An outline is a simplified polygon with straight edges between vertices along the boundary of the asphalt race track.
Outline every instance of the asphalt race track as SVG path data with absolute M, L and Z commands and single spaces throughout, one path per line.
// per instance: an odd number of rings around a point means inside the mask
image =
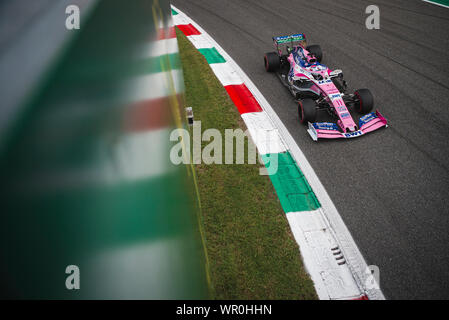
M 228 52 L 259 88 L 275 110 L 307 157 L 338 209 L 368 263 L 380 267 L 380 284 L 387 299 L 449 299 L 449 160 L 449 31 L 449 10 L 417 0 L 387 0 L 367 1 L 341 0 L 327 1 L 285 0 L 281 1 L 265 0 L 172 0 L 173 4 L 182 10 L 199 24 Z M 334 69 L 342 69 L 351 92 L 359 88 L 370 88 L 375 98 L 375 107 L 389 120 L 389 127 L 356 139 L 313 142 L 298 120 L 296 103 L 274 74 L 266 73 L 263 66 L 263 53 L 273 51 L 271 36 L 288 35 L 301 32 L 307 35 L 309 44 L 320 44 L 324 54 L 323 63 Z M 374 3 L 380 7 L 380 30 L 367 30 L 365 26 L 365 7 Z

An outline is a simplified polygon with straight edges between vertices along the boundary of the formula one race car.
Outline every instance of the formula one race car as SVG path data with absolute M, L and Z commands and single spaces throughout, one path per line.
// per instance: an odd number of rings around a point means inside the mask
M 369 89 L 360 89 L 351 94 L 346 93 L 347 85 L 341 70 L 331 70 L 321 63 L 323 55 L 321 48 L 317 45 L 307 46 L 305 34 L 297 34 L 289 36 L 273 37 L 276 52 L 266 53 L 264 60 L 266 71 L 276 73 L 282 82 L 290 91 L 298 102 L 298 111 L 300 123 L 308 124 L 308 132 L 314 141 L 320 138 L 348 138 L 357 137 L 383 127 L 387 127 L 387 120 L 377 111 L 371 112 L 375 101 Z M 337 122 L 315 122 L 318 111 L 325 111 Z M 357 126 L 347 107 L 350 106 L 363 115 L 359 120 Z

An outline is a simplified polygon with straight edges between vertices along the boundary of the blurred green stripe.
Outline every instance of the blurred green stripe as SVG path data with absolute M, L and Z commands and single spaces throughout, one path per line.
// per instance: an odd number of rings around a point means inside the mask
M 135 77 L 149 74 L 162 72 L 168 70 L 180 70 L 181 68 L 179 57 L 179 53 L 175 53 L 142 59 L 130 60 L 119 60 L 115 61 L 99 60 L 95 62 L 81 62 L 71 65 L 67 68 L 65 73 L 61 75 L 60 81 L 70 83 L 81 81 L 84 81 L 87 77 L 93 81 L 104 79 L 109 81 Z M 115 67 L 110 69 L 111 64 Z

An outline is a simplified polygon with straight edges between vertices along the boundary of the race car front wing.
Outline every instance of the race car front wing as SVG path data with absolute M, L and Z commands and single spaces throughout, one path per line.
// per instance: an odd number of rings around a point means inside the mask
M 366 114 L 359 119 L 359 130 L 352 132 L 344 133 L 340 131 L 338 125 L 335 123 L 326 122 L 310 123 L 309 121 L 309 127 L 307 131 L 314 141 L 321 139 L 352 138 L 361 136 L 369 132 L 371 132 L 383 127 L 387 127 L 387 120 L 377 111 Z

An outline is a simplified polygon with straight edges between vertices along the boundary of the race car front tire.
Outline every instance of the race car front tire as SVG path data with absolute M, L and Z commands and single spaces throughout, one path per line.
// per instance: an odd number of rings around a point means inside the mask
M 271 53 L 266 53 L 264 57 L 264 62 L 265 68 L 267 72 L 273 72 L 277 71 L 280 67 L 280 60 L 279 55 L 274 52 L 269 52 Z
M 311 46 L 307 46 L 306 49 L 308 51 L 314 55 L 319 63 L 322 61 L 323 55 L 321 47 L 318 45 L 309 45 Z
M 356 111 L 362 114 L 364 114 L 368 113 L 373 109 L 374 105 L 374 99 L 369 89 L 358 89 L 358 90 L 354 92 L 355 102 L 354 107 Z
M 299 119 L 302 124 L 306 124 L 309 122 L 313 123 L 314 121 L 315 123 L 316 115 L 316 104 L 314 100 L 310 99 L 306 99 L 299 101 L 298 110 Z

